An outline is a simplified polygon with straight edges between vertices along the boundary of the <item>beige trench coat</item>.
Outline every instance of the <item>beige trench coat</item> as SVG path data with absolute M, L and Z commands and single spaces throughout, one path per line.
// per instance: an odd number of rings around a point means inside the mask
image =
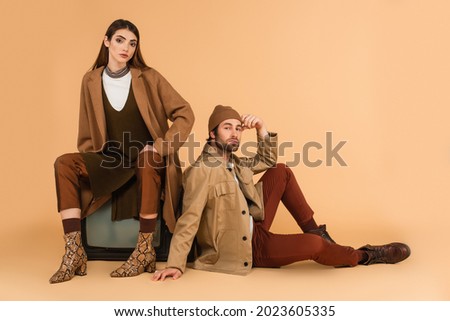
M 142 70 L 131 68 L 132 80 L 131 84 L 140 113 L 148 129 L 154 140 L 154 147 L 166 160 L 166 175 L 164 191 L 164 197 L 163 216 L 170 231 L 173 232 L 176 220 L 176 214 L 180 200 L 181 182 L 182 175 L 177 151 L 188 136 L 194 124 L 194 115 L 189 103 L 182 98 L 162 75 L 152 68 Z M 96 152 L 101 151 L 108 138 L 107 133 L 102 94 L 102 83 L 101 76 L 104 68 L 101 67 L 87 73 L 84 77 L 82 82 L 80 106 L 78 140 L 78 152 Z M 82 215 L 86 216 L 92 213 L 107 201 L 109 197 L 94 200 L 89 189 L 82 189 Z M 170 127 L 168 121 L 172 122 Z
M 202 153 L 195 163 L 186 170 L 183 176 L 183 185 L 184 193 L 182 214 L 177 222 L 171 244 L 167 266 L 177 268 L 185 272 L 187 257 L 196 235 L 199 254 L 193 264 L 193 268 L 211 271 L 242 275 L 249 273 L 252 266 L 251 226 L 250 219 L 263 220 L 263 210 L 262 185 L 253 183 L 253 175 L 262 172 L 276 164 L 277 156 L 277 134 L 271 133 L 263 139 L 259 139 L 256 157 L 242 158 L 232 155 L 233 167 L 238 183 L 235 179 L 233 173 L 228 170 L 224 160 L 217 152 L 215 148 L 206 143 Z

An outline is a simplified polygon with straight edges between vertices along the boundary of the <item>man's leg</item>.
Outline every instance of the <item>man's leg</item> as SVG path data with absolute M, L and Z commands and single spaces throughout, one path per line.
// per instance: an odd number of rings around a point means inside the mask
M 294 234 L 284 235 L 271 233 L 264 228 L 260 222 L 257 222 L 254 227 L 252 242 L 253 258 L 253 267 L 279 267 L 303 260 L 313 260 L 318 263 L 329 266 L 344 267 L 351 267 L 359 264 L 364 265 L 368 265 L 380 263 L 389 264 L 394 264 L 402 261 L 409 257 L 411 252 L 407 244 L 396 242 L 377 246 L 367 245 L 355 250 L 354 248 L 347 246 L 343 246 L 329 242 L 317 235 L 305 233 L 306 234 Z
M 278 163 L 275 167 L 268 169 L 260 179 L 263 183 L 263 191 L 265 214 L 263 225 L 269 231 L 273 222 L 278 206 L 281 200 L 301 229 L 305 232 L 313 229 L 317 229 L 318 227 L 313 217 L 314 212 L 310 207 L 307 202 L 291 169 L 285 165 Z
M 268 169 L 262 177 L 264 198 L 265 212 L 264 227 L 269 230 L 275 216 L 279 202 L 282 201 L 285 206 L 296 221 L 303 232 L 319 235 L 331 243 L 335 243 L 326 230 L 326 225 L 320 225 L 319 227 L 313 217 L 314 212 L 308 204 L 291 169 L 285 165 L 278 163 L 275 167 Z
M 255 223 L 252 242 L 254 266 L 265 267 L 277 267 L 305 260 L 313 260 L 321 264 L 335 266 L 354 266 L 358 264 L 391 263 L 397 263 L 407 258 L 410 254 L 410 248 L 404 243 L 391 243 L 386 245 L 376 246 L 368 245 L 357 250 L 351 247 L 338 245 L 330 238 L 323 225 L 314 229 L 313 212 L 306 201 L 291 170 L 283 164 L 278 164 L 269 170 L 262 176 L 265 211 L 265 221 Z M 295 234 L 283 235 L 271 233 L 269 230 L 272 224 L 280 199 L 306 234 Z
M 313 260 L 318 263 L 330 266 L 356 266 L 364 257 L 364 251 L 356 250 L 351 247 L 343 246 L 328 242 L 320 236 L 312 234 L 289 234 L 285 235 L 272 233 L 264 228 L 261 223 L 256 223 L 252 240 L 253 254 L 253 266 L 258 267 L 281 267 L 296 262 L 307 260 Z
M 152 245 L 154 231 L 156 226 L 158 211 L 160 206 L 162 186 L 164 185 L 165 171 L 164 159 L 158 154 L 151 151 L 146 151 L 139 154 L 136 172 L 138 186 L 140 207 L 139 212 L 140 228 L 136 248 L 125 263 L 120 267 L 111 273 L 111 277 L 126 277 L 139 275 L 145 271 L 154 272 L 156 265 L 156 256 L 155 251 Z

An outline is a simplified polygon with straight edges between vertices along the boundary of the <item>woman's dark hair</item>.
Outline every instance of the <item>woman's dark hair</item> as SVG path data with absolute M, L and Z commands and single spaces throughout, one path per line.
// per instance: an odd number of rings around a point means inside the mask
M 139 69 L 144 69 L 148 68 L 142 56 L 140 49 L 140 37 L 138 29 L 133 23 L 127 20 L 121 19 L 116 20 L 110 25 L 105 34 L 108 40 L 111 40 L 116 31 L 122 29 L 127 29 L 133 33 L 137 38 L 137 44 L 135 52 L 132 58 L 129 60 L 128 65 Z M 95 62 L 92 67 L 92 70 L 104 66 L 108 65 L 109 54 L 108 49 L 105 45 L 103 39 L 102 41 L 101 47 L 97 58 Z

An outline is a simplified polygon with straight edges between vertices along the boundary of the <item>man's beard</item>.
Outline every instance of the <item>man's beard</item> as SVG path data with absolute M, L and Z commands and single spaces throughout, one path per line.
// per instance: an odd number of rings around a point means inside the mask
M 231 153 L 237 151 L 240 145 L 239 142 L 237 144 L 231 143 L 227 143 L 220 141 L 215 141 L 217 148 L 227 153 Z

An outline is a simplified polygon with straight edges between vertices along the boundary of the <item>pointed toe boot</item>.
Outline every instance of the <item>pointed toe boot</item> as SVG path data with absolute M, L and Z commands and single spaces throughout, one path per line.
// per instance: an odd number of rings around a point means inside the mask
M 121 266 L 112 272 L 110 273 L 111 277 L 129 277 L 136 276 L 144 272 L 154 272 L 156 268 L 156 254 L 154 249 L 152 245 L 153 237 L 153 233 L 145 233 L 139 232 L 138 240 L 136 247 L 126 262 Z
M 62 262 L 59 268 L 55 273 L 50 279 L 49 281 L 51 284 L 64 282 L 72 279 L 76 275 L 83 276 L 87 274 L 87 256 L 85 251 L 82 245 L 81 236 L 81 232 L 75 231 L 64 235 L 65 243 L 65 253 L 62 258 Z

